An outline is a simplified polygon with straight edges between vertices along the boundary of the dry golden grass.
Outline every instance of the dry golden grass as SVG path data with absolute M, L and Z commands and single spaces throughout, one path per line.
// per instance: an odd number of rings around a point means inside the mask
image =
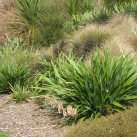
M 67 43 L 68 43 L 67 46 L 78 56 L 83 56 L 85 58 L 91 51 L 92 50 L 96 48 L 97 47 L 101 47 L 107 40 L 111 38 L 112 34 L 110 30 L 104 25 L 91 24 L 89 25 L 88 25 L 82 28 L 75 32 L 68 38 Z
M 66 37 L 65 42 L 61 42 L 57 44 L 45 51 L 45 55 L 46 54 L 50 57 L 57 56 L 60 52 L 64 52 L 67 53 L 72 51 L 78 56 L 83 56 L 87 64 L 90 62 L 90 53 L 92 53 L 92 50 L 96 49 L 96 47 L 103 48 L 101 47 L 106 47 L 110 49 L 110 54 L 114 57 L 122 55 L 126 55 L 130 53 L 136 55 L 137 43 L 137 22 L 133 17 L 125 15 L 118 15 L 113 18 L 106 24 L 100 25 L 94 24 L 90 24 L 86 26 L 81 28 L 73 33 Z
M 99 118 L 95 120 L 89 121 L 91 120 L 88 120 L 75 126 L 76 125 L 74 125 L 65 137 L 136 137 L 137 135 L 137 105 L 134 106 L 134 107 L 129 110 L 128 110 L 125 112 L 119 113 L 115 115 L 113 115 L 106 117 Z
M 109 28 L 114 34 L 113 38 L 112 39 L 107 41 L 107 45 L 112 45 L 112 50 L 115 45 L 115 47 L 117 46 L 122 54 L 130 54 L 128 53 L 136 54 L 136 51 L 133 49 L 136 47 L 137 31 L 137 23 L 135 19 L 133 17 L 129 16 L 118 15 L 116 16 L 107 24 Z M 114 53 L 114 50 L 113 51 Z

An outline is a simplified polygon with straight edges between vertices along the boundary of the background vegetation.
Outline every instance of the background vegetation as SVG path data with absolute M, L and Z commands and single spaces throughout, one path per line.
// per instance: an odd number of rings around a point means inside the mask
M 62 102 L 62 114 L 66 113 L 65 117 L 69 117 L 68 112 L 68 108 L 71 108 L 73 113 L 71 118 L 76 122 L 88 119 L 95 119 L 98 117 L 106 117 L 99 119 L 103 121 L 103 122 L 96 127 L 97 125 L 91 130 L 89 124 L 95 121 L 94 120 L 85 126 L 76 128 L 69 136 L 86 136 L 91 134 L 95 136 L 107 136 L 124 136 L 129 135 L 130 132 L 123 130 L 126 119 L 128 119 L 126 115 L 129 115 L 130 111 L 126 114 L 121 114 L 115 116 L 123 115 L 122 126 L 114 126 L 111 130 L 109 126 L 112 126 L 113 120 L 113 114 L 127 109 L 131 106 L 133 106 L 137 99 L 137 64 L 136 60 L 137 34 L 137 4 L 135 0 L 112 0 L 103 0 L 101 1 L 91 0 L 16 0 L 15 9 L 16 20 L 12 27 L 17 29 L 15 35 L 18 38 L 9 39 L 0 52 L 0 93 L 11 93 L 14 100 L 19 103 L 26 101 L 30 98 L 36 98 L 48 96 L 55 96 L 57 101 Z M 103 119 L 107 119 L 106 115 L 111 115 L 110 118 L 110 125 L 106 123 Z M 100 132 L 94 135 L 94 132 L 98 130 L 98 127 Z M 130 116 L 130 121 L 134 120 Z M 106 128 L 103 124 L 107 124 Z M 78 132 L 78 128 L 82 129 Z M 130 130 L 133 132 L 134 128 Z

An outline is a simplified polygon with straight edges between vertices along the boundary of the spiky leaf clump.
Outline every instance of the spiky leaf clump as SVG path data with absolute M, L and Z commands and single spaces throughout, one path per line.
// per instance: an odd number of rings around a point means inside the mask
M 137 100 L 137 65 L 134 61 L 132 57 L 128 56 L 124 57 L 122 56 L 118 58 L 111 58 L 108 51 L 106 49 L 103 53 L 98 51 L 93 54 L 91 58 L 91 65 L 88 67 L 79 59 L 73 56 L 68 56 L 62 55 L 55 61 L 51 61 L 50 66 L 47 72 L 46 68 L 46 73 L 40 74 L 38 81 L 42 84 L 38 87 L 38 89 L 52 92 L 62 100 L 75 107 L 78 111 L 78 119 L 94 118 L 101 115 L 105 115 L 116 112 L 120 111 L 126 108 L 126 106 L 132 104 L 133 101 Z

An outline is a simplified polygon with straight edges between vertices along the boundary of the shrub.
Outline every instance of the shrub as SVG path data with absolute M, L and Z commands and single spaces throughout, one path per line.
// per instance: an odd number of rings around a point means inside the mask
M 78 114 L 77 119 L 82 120 L 89 118 L 93 118 L 97 117 L 101 115 L 105 115 L 120 111 L 126 108 L 126 106 L 131 105 L 133 101 L 137 100 L 137 90 L 136 86 L 137 80 L 137 71 L 136 69 L 137 65 L 134 61 L 130 56 L 115 58 L 112 59 L 109 55 L 109 53 L 105 50 L 103 54 L 98 51 L 94 53 L 91 58 L 91 66 L 87 67 L 82 63 L 81 59 L 78 59 L 73 56 L 69 56 L 61 55 L 60 56 L 57 61 L 51 61 L 52 68 L 50 73 L 41 74 L 39 77 L 39 82 L 43 84 L 36 88 L 51 92 L 52 92 L 62 100 L 76 108 Z
M 88 22 L 92 20 L 92 13 L 94 9 L 94 8 L 93 4 L 94 5 L 92 0 L 67 0 L 67 8 L 71 16 L 71 19 L 65 22 L 64 25 L 64 31 L 67 32 L 71 32 L 78 29 L 79 26 L 82 26 L 88 24 Z
M 27 100 L 29 98 L 30 94 L 30 93 L 27 88 L 23 87 L 22 88 L 20 84 L 14 84 L 14 86 L 11 86 L 12 95 L 13 99 L 15 99 L 17 103 L 20 103 Z
M 92 120 L 93 121 L 88 120 L 84 122 L 82 122 L 77 125 L 72 126 L 68 133 L 67 133 L 65 137 L 136 137 L 137 133 L 137 105 L 134 106 L 134 107 L 129 110 L 124 112 L 125 113 L 120 113 L 106 117 L 98 118 L 100 119 Z

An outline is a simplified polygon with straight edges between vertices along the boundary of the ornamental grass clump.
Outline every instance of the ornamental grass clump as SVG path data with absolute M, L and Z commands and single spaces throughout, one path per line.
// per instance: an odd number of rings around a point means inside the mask
M 56 95 L 59 99 L 63 101 L 77 109 L 77 120 L 84 120 L 88 118 L 94 118 L 102 115 L 106 115 L 114 113 L 126 109 L 126 107 L 132 105 L 133 101 L 137 101 L 137 65 L 133 58 L 129 55 L 124 57 L 123 56 L 116 58 L 111 58 L 108 50 L 103 50 L 103 52 L 99 51 L 92 53 L 91 60 L 91 65 L 87 67 L 81 60 L 82 59 L 77 58 L 73 55 L 68 56 L 61 54 L 57 60 L 49 63 L 50 67 L 47 69 L 45 73 L 40 74 L 37 80 L 40 84 L 40 86 L 35 87 L 40 90 L 44 90 Z
M 13 86 L 17 83 L 21 84 L 20 85 L 20 86 L 24 86 L 30 82 L 32 77 L 32 70 L 34 74 L 36 70 L 36 68 L 35 67 L 39 59 L 38 55 L 37 55 L 31 51 L 28 50 L 22 47 L 25 45 L 19 41 L 17 40 L 19 39 L 14 39 L 10 42 L 5 44 L 5 45 L 1 51 L 0 52 L 0 88 L 0 93 L 7 93 L 11 92 L 10 84 L 12 86 Z
M 22 103 L 22 102 L 27 100 L 30 96 L 30 91 L 27 91 L 29 90 L 25 87 L 21 87 L 19 83 L 18 85 L 17 82 L 15 85 L 10 87 L 12 91 L 12 98 L 18 103 Z

